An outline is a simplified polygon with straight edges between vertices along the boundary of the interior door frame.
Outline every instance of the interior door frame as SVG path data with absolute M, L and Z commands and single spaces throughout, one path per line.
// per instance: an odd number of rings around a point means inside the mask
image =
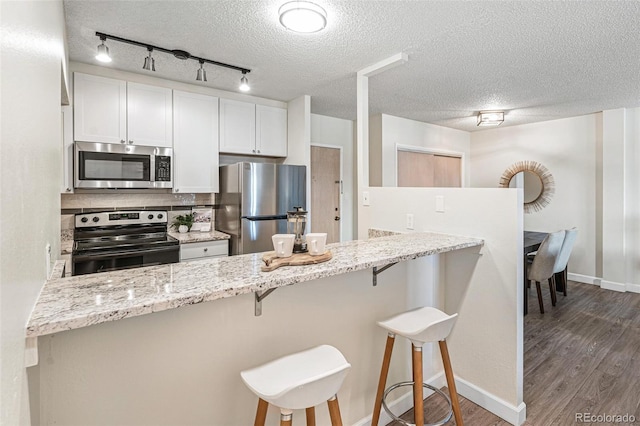
M 339 150 L 339 156 L 340 162 L 339 166 L 340 182 L 339 205 L 340 218 L 339 229 L 339 241 L 342 242 L 343 240 L 343 222 L 342 218 L 343 212 L 343 198 L 344 194 L 343 187 L 344 183 L 343 174 L 343 165 L 344 161 L 343 154 L 343 147 L 338 145 L 334 145 L 318 143 L 311 142 L 310 146 L 314 147 L 337 149 Z M 311 218 L 312 212 L 309 212 L 310 217 L 309 223 L 311 223 Z M 311 154 L 308 160 L 311 166 Z M 312 228 L 311 226 L 311 231 L 314 232 Z M 310 177 L 311 175 L 311 169 L 310 171 Z
M 407 145 L 396 143 L 394 153 L 395 174 L 394 176 L 396 188 L 398 185 L 398 151 L 404 151 L 443 156 L 460 158 L 461 160 L 460 174 L 461 182 L 461 188 L 467 187 L 465 179 L 466 175 L 465 171 L 466 167 L 466 155 L 464 152 L 416 146 L 412 145 Z

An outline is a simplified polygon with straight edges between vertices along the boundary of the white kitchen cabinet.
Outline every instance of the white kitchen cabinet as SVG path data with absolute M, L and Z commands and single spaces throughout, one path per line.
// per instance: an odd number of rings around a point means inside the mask
M 127 142 L 137 145 L 165 147 L 172 147 L 172 89 L 128 82 L 127 87 Z
M 228 240 L 216 240 L 214 241 L 191 243 L 180 244 L 180 261 L 218 257 L 224 257 L 228 256 Z
M 73 119 L 72 115 L 73 111 L 71 106 L 63 106 L 61 110 L 62 128 L 62 161 L 63 169 L 61 187 L 60 193 L 73 193 L 74 186 L 73 181 Z
M 287 109 L 264 106 L 246 102 L 224 99 L 220 99 L 220 153 L 269 156 L 280 157 L 287 157 Z
M 127 87 L 125 81 L 78 73 L 74 73 L 74 140 L 90 142 L 113 143 L 123 143 L 127 138 Z
M 256 154 L 255 139 L 256 135 L 255 108 L 256 104 L 226 99 L 220 99 L 220 152 L 239 154 Z
M 287 110 L 285 109 L 260 105 L 256 105 L 256 151 L 262 155 L 268 156 L 283 157 L 287 157 Z
M 74 140 L 79 141 L 107 143 L 127 143 L 148 146 L 172 147 L 172 93 L 170 89 L 79 73 L 74 73 Z
M 218 145 L 218 98 L 199 94 L 178 91 L 174 91 L 173 95 L 174 167 L 174 182 L 173 191 L 185 193 L 214 193 L 219 191 L 219 175 L 218 168 L 219 164 Z

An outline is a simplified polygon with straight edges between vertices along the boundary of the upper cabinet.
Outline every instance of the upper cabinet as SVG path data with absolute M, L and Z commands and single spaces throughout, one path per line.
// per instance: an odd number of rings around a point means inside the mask
M 173 192 L 204 193 L 218 192 L 219 184 L 218 161 L 218 98 L 199 94 L 177 91 L 173 91 L 174 119 L 174 181 Z
M 80 141 L 135 144 L 149 146 L 172 147 L 172 93 L 170 89 L 78 73 L 74 73 L 74 140 Z
M 287 157 L 287 109 L 257 105 L 250 103 L 225 99 L 220 99 L 220 153 L 283 157 Z

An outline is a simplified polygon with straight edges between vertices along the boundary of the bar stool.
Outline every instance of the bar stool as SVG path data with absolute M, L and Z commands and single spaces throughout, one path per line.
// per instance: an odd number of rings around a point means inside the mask
M 389 392 L 399 387 L 413 385 L 414 411 L 414 424 L 420 426 L 424 424 L 423 387 L 429 388 L 445 399 L 449 406 L 449 411 L 446 416 L 432 425 L 441 425 L 450 420 L 453 412 L 457 426 L 464 426 L 447 346 L 445 338 L 450 334 L 457 317 L 457 313 L 450 316 L 435 308 L 429 307 L 422 307 L 395 316 L 377 324 L 389 331 L 387 339 L 380 377 L 372 418 L 371 426 L 377 426 L 382 405 L 387 413 L 395 420 L 406 425 L 412 425 L 394 414 L 388 407 L 385 400 Z M 412 341 L 412 358 L 413 380 L 399 383 L 392 386 L 385 390 L 392 350 L 396 335 L 402 336 Z M 442 391 L 423 382 L 423 375 L 422 348 L 425 343 L 438 341 L 451 400 Z
M 280 426 L 290 426 L 292 422 L 292 410 L 299 409 L 306 409 L 307 426 L 315 426 L 315 406 L 327 400 L 332 426 L 342 426 L 342 422 L 336 393 L 341 386 L 350 366 L 340 351 L 334 347 L 327 345 L 322 345 L 304 351 L 285 356 L 249 370 L 241 371 L 241 377 L 244 382 L 259 398 L 254 426 L 264 426 L 269 403 L 280 408 L 281 414 Z

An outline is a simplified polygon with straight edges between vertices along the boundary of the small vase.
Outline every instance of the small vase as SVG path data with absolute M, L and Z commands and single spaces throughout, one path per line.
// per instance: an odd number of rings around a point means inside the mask
M 184 233 L 188 232 L 188 227 L 185 225 L 180 225 L 178 228 L 179 233 Z

